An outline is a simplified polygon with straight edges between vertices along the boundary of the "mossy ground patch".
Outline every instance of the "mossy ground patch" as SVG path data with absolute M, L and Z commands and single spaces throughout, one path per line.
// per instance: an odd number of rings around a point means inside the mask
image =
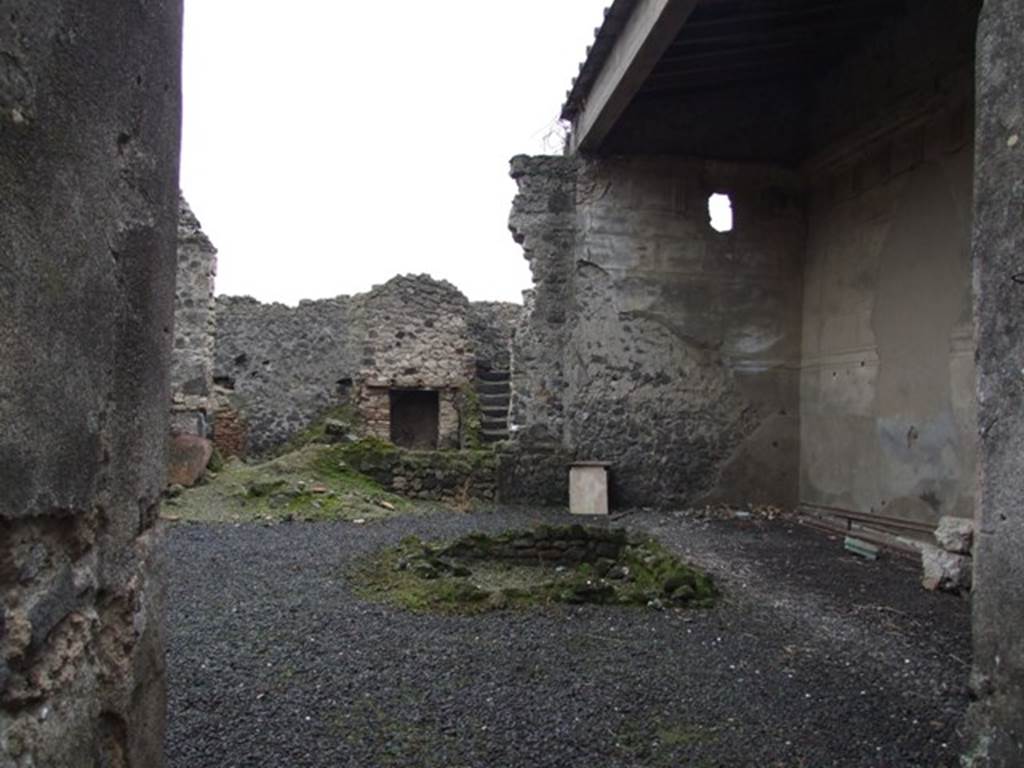
M 227 522 L 301 520 L 372 520 L 414 511 L 410 502 L 382 489 L 376 482 L 351 468 L 344 460 L 342 446 L 310 445 L 265 462 L 248 464 L 235 459 L 228 461 L 202 485 L 184 491 L 164 503 L 167 516 L 195 522 Z
M 681 561 L 653 538 L 630 535 L 625 531 L 573 526 L 540 526 L 531 530 L 509 531 L 495 536 L 472 534 L 451 542 L 429 543 L 413 536 L 362 560 L 350 571 L 350 577 L 363 597 L 393 604 L 413 611 L 464 614 L 559 603 L 684 608 L 713 606 L 717 592 L 710 577 Z

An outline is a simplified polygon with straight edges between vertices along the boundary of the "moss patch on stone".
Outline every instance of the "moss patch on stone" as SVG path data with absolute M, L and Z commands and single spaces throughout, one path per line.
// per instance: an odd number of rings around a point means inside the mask
M 413 611 L 464 614 L 559 603 L 671 608 L 712 607 L 718 594 L 710 577 L 680 560 L 651 537 L 629 535 L 625 530 L 575 526 L 540 526 L 531 530 L 509 531 L 498 535 L 472 534 L 449 543 L 428 543 L 414 536 L 363 560 L 349 574 L 362 596 L 396 605 Z
M 397 447 L 390 443 L 373 437 L 366 437 L 356 442 L 335 447 L 338 460 L 395 492 L 413 498 L 453 502 L 465 497 L 494 500 L 497 480 L 497 455 L 492 450 L 410 450 Z
M 460 429 L 460 440 L 462 448 L 466 450 L 483 450 L 482 433 L 482 408 L 478 393 L 473 385 L 467 383 L 462 386 L 459 395 Z
M 325 411 L 305 428 L 293 436 L 276 452 L 276 456 L 282 456 L 313 444 L 334 444 L 344 441 L 346 435 L 358 433 L 359 425 L 359 418 L 357 409 L 352 404 L 346 404 L 333 407 Z
M 363 438 L 353 443 L 337 447 L 337 455 L 339 460 L 343 460 L 358 471 L 367 472 L 390 469 L 397 463 L 401 454 L 401 450 L 391 443 L 372 436 Z
M 225 462 L 220 472 L 210 473 L 205 484 L 183 491 L 164 502 L 165 518 L 199 522 L 232 522 L 304 520 L 374 520 L 407 512 L 412 508 L 409 502 L 382 489 L 375 481 L 351 468 L 338 454 L 339 447 L 313 444 L 266 462 L 249 464 L 233 458 Z

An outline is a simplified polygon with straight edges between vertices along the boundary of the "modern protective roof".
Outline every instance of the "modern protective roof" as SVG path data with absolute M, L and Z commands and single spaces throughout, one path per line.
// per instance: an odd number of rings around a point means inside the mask
M 841 58 L 869 32 L 878 28 L 880 22 L 902 11 L 903 0 L 700 0 L 670 46 L 647 79 L 640 92 L 681 91 L 768 80 L 815 71 Z M 571 121 L 583 108 L 593 85 L 639 0 L 616 0 L 606 9 L 603 25 L 599 28 L 568 94 L 560 116 Z

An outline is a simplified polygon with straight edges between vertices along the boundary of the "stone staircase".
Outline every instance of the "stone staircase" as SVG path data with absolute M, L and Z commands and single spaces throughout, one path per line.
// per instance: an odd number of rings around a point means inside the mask
M 509 431 L 508 426 L 509 409 L 511 390 L 509 371 L 486 370 L 478 369 L 475 385 L 481 408 L 481 438 L 484 443 L 494 443 L 508 439 Z

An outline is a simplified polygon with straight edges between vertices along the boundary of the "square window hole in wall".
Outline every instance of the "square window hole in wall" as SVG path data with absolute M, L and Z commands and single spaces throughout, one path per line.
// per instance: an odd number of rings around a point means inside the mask
M 727 233 L 732 231 L 734 227 L 734 215 L 731 197 L 724 193 L 714 193 L 709 196 L 708 205 L 709 222 L 712 229 L 720 233 Z
M 439 397 L 437 391 L 423 390 L 405 390 L 393 389 L 389 391 L 390 401 L 390 434 L 392 443 L 401 447 L 419 449 L 436 449 L 438 441 L 439 419 Z

